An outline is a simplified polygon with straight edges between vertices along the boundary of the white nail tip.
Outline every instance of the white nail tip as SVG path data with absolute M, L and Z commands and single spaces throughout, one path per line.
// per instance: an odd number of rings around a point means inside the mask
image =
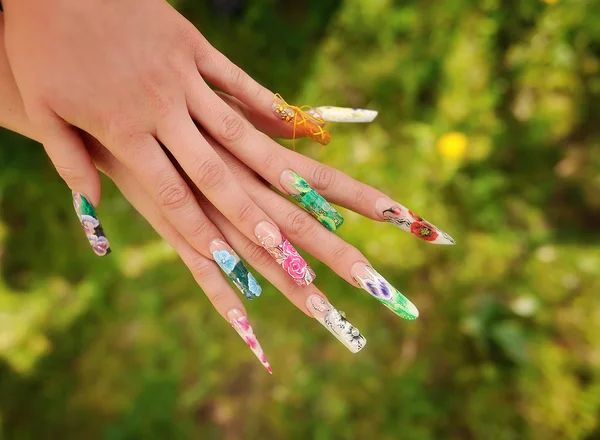
M 366 344 L 366 339 L 357 328 L 352 325 L 337 309 L 318 295 L 311 295 L 307 300 L 306 304 L 308 309 L 315 318 L 318 321 L 326 328 L 343 344 L 353 353 L 359 352 Z
M 320 106 L 315 109 L 318 114 L 327 122 L 352 123 L 368 123 L 373 121 L 377 117 L 378 112 L 373 110 L 353 108 L 349 108 L 330 106 Z

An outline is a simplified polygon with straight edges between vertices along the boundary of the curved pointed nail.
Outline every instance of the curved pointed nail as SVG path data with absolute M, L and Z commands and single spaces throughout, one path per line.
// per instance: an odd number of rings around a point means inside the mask
M 364 262 L 360 262 L 353 265 L 351 272 L 352 277 L 359 285 L 363 289 L 369 293 L 379 301 L 399 316 L 408 320 L 414 320 L 418 318 L 419 312 L 415 305 L 411 302 L 399 291 L 394 287 L 382 276 L 373 268 Z
M 227 314 L 227 318 L 232 326 L 256 356 L 267 371 L 272 375 L 272 369 L 263 351 L 261 346 L 252 329 L 247 318 L 241 310 L 237 309 L 232 309 Z
M 72 194 L 74 209 L 85 232 L 88 240 L 95 254 L 99 256 L 107 256 L 111 251 L 110 245 L 98 217 L 96 210 L 88 198 L 83 194 L 73 191 Z
M 392 224 L 405 231 L 423 240 L 433 244 L 448 245 L 452 245 L 456 243 L 454 239 L 448 234 L 402 205 L 387 198 L 382 198 L 377 200 L 375 208 L 379 216 L 385 221 Z

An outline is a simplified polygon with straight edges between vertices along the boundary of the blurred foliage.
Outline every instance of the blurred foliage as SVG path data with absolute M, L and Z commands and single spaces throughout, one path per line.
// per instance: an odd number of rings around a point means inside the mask
M 429 246 L 386 224 L 378 224 L 347 211 L 340 235 L 357 247 L 419 306 L 421 317 L 414 323 L 399 319 L 359 290 L 352 289 L 322 264 L 311 261 L 319 276 L 317 283 L 357 323 L 370 341 L 365 350 L 355 357 L 272 288 L 247 306 L 275 373 L 271 378 L 213 309 L 171 249 L 163 243 L 107 180 L 100 212 L 114 250 L 110 257 L 98 260 L 89 250 L 72 211 L 70 196 L 38 145 L 4 131 L 0 137 L 0 439 L 346 439 L 411 440 L 456 439 L 600 439 L 600 157 L 600 2 L 591 0 L 521 1 L 310 0 L 295 3 L 271 0 L 201 2 L 182 0 L 172 2 L 221 50 L 268 88 L 282 93 L 290 102 L 368 107 L 381 111 L 375 123 L 364 126 L 332 125 L 334 141 L 324 150 L 303 140 L 296 145 L 302 151 L 384 191 L 451 233 L 458 243 L 455 247 Z

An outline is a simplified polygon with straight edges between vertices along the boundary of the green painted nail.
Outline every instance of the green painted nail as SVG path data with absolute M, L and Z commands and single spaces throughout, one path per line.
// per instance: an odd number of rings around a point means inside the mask
M 343 225 L 344 220 L 337 210 L 332 206 L 319 194 L 298 174 L 290 170 L 286 170 L 281 175 L 280 182 L 285 191 L 290 195 L 306 210 L 310 213 L 321 223 L 333 232 Z

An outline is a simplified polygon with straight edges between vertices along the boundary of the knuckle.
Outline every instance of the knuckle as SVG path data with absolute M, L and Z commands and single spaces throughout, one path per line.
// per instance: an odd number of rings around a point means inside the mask
M 229 70 L 229 78 L 230 88 L 234 91 L 238 91 L 246 89 L 248 84 L 248 78 L 245 72 L 239 67 L 232 63 L 231 64 Z
M 98 123 L 100 126 L 99 130 L 104 136 L 101 140 L 104 145 L 127 145 L 127 151 L 136 154 L 136 150 L 145 145 L 146 141 L 146 137 L 143 133 L 137 120 L 130 115 L 126 115 L 123 111 L 117 111 L 112 113 L 112 117 L 104 120 L 100 119 Z
M 245 124 L 241 118 L 234 112 L 230 110 L 223 118 L 221 124 L 221 135 L 224 140 L 229 143 L 233 143 L 237 142 L 244 137 L 246 130 Z
M 56 170 L 63 180 L 69 184 L 76 184 L 85 181 L 85 177 L 82 174 L 78 168 L 66 165 L 62 165 L 58 164 L 59 165 L 55 165 Z
M 313 186 L 316 190 L 323 190 L 331 187 L 335 184 L 336 175 L 335 171 L 330 167 L 323 165 L 317 165 L 312 174 Z
M 190 260 L 187 265 L 190 271 L 196 280 L 205 280 L 215 274 L 215 268 L 208 259 L 200 255 L 198 255 Z
M 170 179 L 166 179 L 160 184 L 157 192 L 160 205 L 167 208 L 174 209 L 179 209 L 186 205 L 189 200 L 190 194 L 189 189 L 183 183 Z
M 197 167 L 196 178 L 196 182 L 201 190 L 211 190 L 224 182 L 226 171 L 223 164 L 213 159 L 209 159 L 201 162 Z
M 304 211 L 298 210 L 297 209 L 288 215 L 287 218 L 288 227 L 287 230 L 290 231 L 290 235 L 303 237 L 312 234 L 314 231 L 316 221 L 309 214 Z
M 282 165 L 281 160 L 278 155 L 274 152 L 269 152 L 264 158 L 262 162 L 263 169 L 267 169 L 269 170 L 274 169 L 278 169 L 282 170 L 286 168 L 286 167 Z
M 348 252 L 353 248 L 344 242 L 334 248 L 331 252 L 331 257 L 332 261 L 338 261 L 342 260 L 347 256 Z
M 196 221 L 189 233 L 189 237 L 192 239 L 199 239 L 203 237 L 209 236 L 218 236 L 217 232 L 213 230 L 213 225 L 207 219 L 203 219 Z
M 367 202 L 366 198 L 365 189 L 363 185 L 359 185 L 356 191 L 354 196 L 354 200 L 355 206 L 364 206 Z
M 262 248 L 258 246 L 251 242 L 248 242 L 245 247 L 243 254 L 246 260 L 255 268 L 263 267 L 271 263 L 272 263 L 272 257 Z
M 230 297 L 230 292 L 225 290 L 219 289 L 219 290 L 213 293 L 207 293 L 208 298 L 215 307 L 215 308 L 220 309 L 220 306 L 226 304 L 230 301 L 231 295 Z
M 236 218 L 237 222 L 242 223 L 247 222 L 252 220 L 255 215 L 256 209 L 254 204 L 250 200 L 246 200 L 248 201 L 243 202 L 240 207 Z

